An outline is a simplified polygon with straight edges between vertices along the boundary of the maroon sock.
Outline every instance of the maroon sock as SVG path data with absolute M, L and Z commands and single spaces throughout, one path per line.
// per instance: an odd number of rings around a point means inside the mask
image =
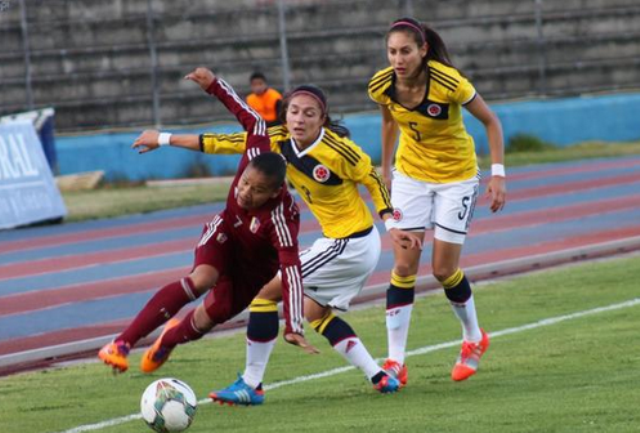
M 142 338 L 146 336 L 164 323 L 173 316 L 185 305 L 198 297 L 198 295 L 190 278 L 187 277 L 167 285 L 160 289 L 148 302 L 122 334 L 116 337 L 115 341 L 122 341 L 127 343 L 132 347 Z
M 161 345 L 166 348 L 172 349 L 179 344 L 183 344 L 188 342 L 197 340 L 203 337 L 206 332 L 201 331 L 195 326 L 194 314 L 195 310 L 193 310 L 187 314 L 178 325 L 168 330 L 163 336 Z

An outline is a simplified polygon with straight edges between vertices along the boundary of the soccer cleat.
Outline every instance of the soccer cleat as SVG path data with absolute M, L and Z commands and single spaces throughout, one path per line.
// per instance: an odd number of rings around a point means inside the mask
M 255 389 L 245 383 L 242 375 L 238 372 L 238 379 L 233 384 L 226 388 L 218 391 L 213 391 L 208 395 L 213 401 L 217 402 L 221 405 L 225 404 L 232 405 L 254 406 L 263 404 L 265 398 L 264 395 L 264 391 L 261 384 Z
M 146 350 L 141 360 L 140 368 L 143 373 L 152 373 L 161 367 L 168 359 L 172 351 L 172 349 L 161 346 L 162 339 L 166 332 L 180 323 L 180 320 L 176 319 L 170 319 L 165 326 L 161 334 L 150 348 Z
M 476 343 L 463 341 L 460 354 L 452 371 L 452 379 L 455 381 L 460 381 L 465 380 L 476 373 L 479 365 L 479 360 L 488 348 L 490 343 L 488 334 L 483 330 L 481 330 L 482 338 L 480 342 Z
M 383 365 L 383 369 L 386 373 L 400 381 L 400 386 L 402 387 L 406 385 L 408 380 L 408 370 L 406 364 L 401 364 L 391 359 L 387 359 Z
M 401 384 L 399 380 L 395 378 L 388 374 L 385 374 L 378 383 L 374 384 L 374 389 L 384 394 L 397 392 L 401 388 Z
M 124 373 L 128 368 L 129 364 L 127 358 L 130 351 L 130 347 L 129 344 L 121 341 L 115 341 L 106 345 L 99 351 L 98 356 L 106 365 L 110 365 L 116 373 Z

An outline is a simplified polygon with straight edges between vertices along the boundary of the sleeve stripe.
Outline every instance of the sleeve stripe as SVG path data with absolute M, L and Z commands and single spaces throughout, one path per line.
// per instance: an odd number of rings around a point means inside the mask
M 218 82 L 219 82 L 223 90 L 231 97 L 247 112 L 254 117 L 256 121 L 256 125 L 254 127 L 254 134 L 259 135 L 265 135 L 266 129 L 266 124 L 264 120 L 250 107 L 240 98 L 238 96 L 236 92 L 223 80 L 218 78 Z
M 261 152 L 259 148 L 250 148 L 247 152 L 248 159 L 251 160 L 257 156 L 261 154 Z
M 243 133 L 235 134 L 214 134 L 208 133 L 203 135 L 206 137 L 212 137 L 221 140 L 230 141 L 228 142 L 237 143 L 243 142 L 247 139 L 242 135 L 244 135 Z
M 345 158 L 351 165 L 356 166 L 357 162 L 353 160 L 350 156 L 342 151 L 333 144 L 327 141 L 325 141 L 326 144 Z
M 382 89 L 386 85 L 390 85 L 392 81 L 392 77 L 391 76 L 387 79 L 382 81 L 381 82 L 371 86 L 369 88 L 370 93 L 375 93 Z
M 356 166 L 360 160 L 360 156 L 356 154 L 355 158 L 352 154 L 350 154 L 345 148 L 341 146 L 334 140 L 326 135 L 325 134 L 325 139 L 322 141 L 326 144 L 345 158 L 351 165 Z
M 289 283 L 289 317 L 293 332 L 302 333 L 302 313 L 300 309 L 302 301 L 302 284 L 299 272 L 296 266 L 289 266 L 285 268 L 285 273 Z
M 286 269 L 290 276 L 290 295 L 292 310 L 292 323 L 296 325 L 297 331 L 300 332 L 302 328 L 302 313 L 300 308 L 302 301 L 302 284 L 298 268 L 291 266 Z
M 284 220 L 283 209 L 283 205 L 281 202 L 280 205 L 271 212 L 272 217 L 272 221 L 276 230 L 281 247 L 289 247 L 293 246 L 291 234 Z
M 275 126 L 277 127 L 272 127 L 268 129 L 268 133 L 270 137 L 271 136 L 281 135 L 285 134 L 286 130 L 284 126 Z
M 390 198 L 388 194 L 388 191 L 382 180 L 379 175 L 375 170 L 376 169 L 372 169 L 371 174 L 371 175 L 376 181 L 378 185 L 384 202 L 387 207 L 388 208 L 393 209 Z
M 451 85 L 456 86 L 460 83 L 460 81 L 452 76 L 441 71 L 437 69 L 431 68 L 429 70 L 431 74 L 433 74 L 437 76 L 443 80 L 450 83 Z
M 393 74 L 393 69 L 392 69 L 388 71 L 380 74 L 381 75 L 375 76 L 371 79 L 368 87 L 371 88 L 390 78 Z
M 359 162 L 361 158 L 359 154 L 352 148 L 347 144 L 338 140 L 333 137 L 329 136 L 328 139 L 351 155 L 356 161 L 357 162 Z
M 217 230 L 218 226 L 222 223 L 223 219 L 217 214 L 210 223 L 207 223 L 207 230 L 200 240 L 197 246 L 200 247 L 207 243 Z
M 452 92 L 455 92 L 456 88 L 452 86 L 446 82 L 442 81 L 441 79 L 434 75 L 431 75 L 431 79 L 438 83 L 444 87 Z
M 262 119 L 261 119 L 255 124 L 254 128 L 254 132 L 253 130 L 254 135 L 265 136 L 269 136 L 266 132 L 266 122 Z

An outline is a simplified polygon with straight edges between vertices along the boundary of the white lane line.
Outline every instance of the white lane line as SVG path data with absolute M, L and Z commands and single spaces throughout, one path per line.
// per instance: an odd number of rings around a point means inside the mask
M 523 325 L 489 333 L 492 338 L 518 333 L 588 316 L 622 309 L 640 305 L 640 298 L 635 298 L 627 301 L 610 305 L 559 316 L 543 319 Z M 264 387 L 265 390 L 271 390 L 286 386 L 332 376 L 355 369 L 353 366 L 345 366 L 309 375 L 296 377 L 292 379 L 269 384 Z M 108 427 L 119 425 L 133 420 L 142 419 L 141 414 L 132 414 L 130 415 L 112 419 L 93 424 L 82 425 L 59 433 L 79 433 L 98 430 Z M 434 345 L 427 346 L 407 352 L 406 357 L 421 355 L 444 349 L 458 346 L 461 340 L 455 340 Z M 199 401 L 198 404 L 207 404 L 212 402 L 207 398 Z

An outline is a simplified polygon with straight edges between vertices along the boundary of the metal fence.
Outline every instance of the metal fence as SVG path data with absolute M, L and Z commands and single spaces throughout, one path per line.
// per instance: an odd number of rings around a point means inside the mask
M 266 72 L 275 86 L 284 91 L 296 84 L 310 81 L 328 88 L 334 109 L 344 112 L 373 109 L 365 94 L 368 77 L 386 64 L 383 39 L 388 23 L 401 16 L 414 16 L 429 23 L 441 33 L 458 65 L 488 100 L 558 96 L 637 89 L 640 76 L 640 6 L 634 0 L 571 0 L 560 2 L 537 0 L 448 1 L 424 0 L 248 0 L 232 2 L 217 0 L 116 0 L 108 3 L 95 0 L 0 0 L 0 114 L 45 106 L 57 107 L 59 129 L 69 130 L 150 124 L 192 124 L 210 120 L 212 116 L 196 97 L 196 91 L 180 81 L 181 75 L 199 64 L 212 65 L 236 86 L 246 92 L 248 75 L 256 68 Z

